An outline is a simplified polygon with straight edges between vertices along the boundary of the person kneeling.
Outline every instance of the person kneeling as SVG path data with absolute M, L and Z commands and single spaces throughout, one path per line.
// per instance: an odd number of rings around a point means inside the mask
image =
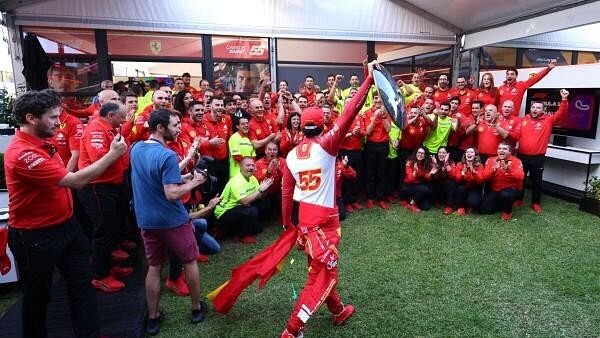
M 217 219 L 217 227 L 235 235 L 238 240 L 245 244 L 251 244 L 256 243 L 256 235 L 260 230 L 258 207 L 252 205 L 252 203 L 265 196 L 266 192 L 273 183 L 273 178 L 267 178 L 259 184 L 257 179 L 253 176 L 255 169 L 254 159 L 251 157 L 244 157 L 240 163 L 240 172 L 233 176 L 227 183 L 221 195 L 221 201 L 215 208 L 215 216 Z
M 503 211 L 502 216 L 502 220 L 510 220 L 511 216 L 513 203 L 519 198 L 523 187 L 524 172 L 522 162 L 516 157 L 511 155 L 510 145 L 503 141 L 498 146 L 498 156 L 489 158 L 486 162 L 482 180 L 489 181 L 490 189 L 484 196 L 480 212 L 483 214 L 491 214 L 499 210 Z
M 419 147 L 413 154 L 406 163 L 406 173 L 404 183 L 403 195 L 400 203 L 411 211 L 417 213 L 423 210 L 429 210 L 431 206 L 432 191 L 429 182 L 432 176 L 437 173 L 437 167 L 431 164 L 431 157 L 427 156 L 426 151 L 424 147 Z M 411 200 L 415 203 L 409 203 L 405 201 L 407 199 Z

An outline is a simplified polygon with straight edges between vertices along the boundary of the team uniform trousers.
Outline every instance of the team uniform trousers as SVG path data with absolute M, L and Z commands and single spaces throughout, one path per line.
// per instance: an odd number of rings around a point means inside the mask
M 303 248 L 307 256 L 309 268 L 307 282 L 299 296 L 294 309 L 288 321 L 288 328 L 293 328 L 297 331 L 301 330 L 312 315 L 319 308 L 322 303 L 326 304 L 329 311 L 335 315 L 341 313 L 344 307 L 336 290 L 339 279 L 338 274 L 338 246 L 340 239 L 340 223 L 337 215 L 331 215 L 326 224 L 309 228 L 299 228 L 297 241 L 300 248 Z
M 86 213 L 93 223 L 94 227 L 92 242 L 92 266 L 94 279 L 101 279 L 108 276 L 111 265 L 111 251 L 117 248 L 118 243 L 120 242 L 123 229 L 125 225 L 129 210 L 129 202 L 127 199 L 126 188 L 124 184 L 119 185 L 113 184 L 99 183 L 97 184 L 88 184 L 79 191 L 79 197 L 84 207 Z
M 386 188 L 386 172 L 387 158 L 389 150 L 388 142 L 371 142 L 367 141 L 364 152 L 365 154 L 367 178 L 367 198 L 373 200 L 383 200 L 384 195 Z
M 57 266 L 66 284 L 72 322 L 76 337 L 98 337 L 100 328 L 97 305 L 96 293 L 91 284 L 91 278 L 89 262 L 90 250 L 88 241 L 75 217 L 71 218 L 63 223 L 45 228 L 30 230 L 23 230 L 15 228 L 9 228 L 9 245 L 17 263 L 23 288 L 23 308 L 22 312 L 23 328 L 23 338 L 48 338 L 47 327 L 47 309 L 52 288 L 54 271 Z
M 523 168 L 526 178 L 528 173 L 531 181 L 532 199 L 532 204 L 540 204 L 541 202 L 542 191 L 543 173 L 545 161 L 545 155 L 531 155 L 519 154 L 518 157 L 521 161 L 523 165 Z M 523 200 L 523 194 L 524 190 L 522 189 L 520 199 Z

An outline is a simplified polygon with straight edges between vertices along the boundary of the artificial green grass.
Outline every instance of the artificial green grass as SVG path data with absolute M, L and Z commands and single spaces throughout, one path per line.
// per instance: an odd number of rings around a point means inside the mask
M 342 224 L 342 241 L 340 245 L 340 282 L 338 290 L 345 302 L 355 304 L 358 312 L 342 327 L 331 326 L 331 316 L 323 306 L 308 323 L 304 337 L 598 337 L 600 330 L 600 218 L 578 211 L 576 204 L 544 196 L 544 211 L 540 216 L 526 206 L 518 208 L 513 213 L 514 220 L 505 223 L 498 215 L 443 216 L 439 208 L 416 215 L 396 205 L 386 212 L 378 208 L 353 213 Z M 282 331 L 294 304 L 293 291 L 300 292 L 306 277 L 306 259 L 303 253 L 293 249 L 282 274 L 276 275 L 262 291 L 254 285 L 244 292 L 229 314 L 225 316 L 210 311 L 205 322 L 196 326 L 189 324 L 190 299 L 177 297 L 163 288 L 160 307 L 166 314 L 159 337 L 276 337 Z M 280 227 L 271 226 L 261 234 L 256 245 L 244 245 L 227 241 L 222 244 L 222 252 L 200 267 L 203 297 L 230 277 L 230 270 L 272 242 L 280 232 Z
M 377 208 L 352 214 L 342 225 L 339 291 L 344 301 L 356 305 L 357 312 L 344 327 L 331 326 L 331 316 L 324 306 L 307 322 L 305 337 L 419 337 L 426 336 L 449 337 L 553 337 L 557 336 L 586 337 L 598 336 L 600 329 L 600 224 L 598 217 L 578 211 L 577 205 L 545 196 L 543 213 L 539 216 L 526 206 L 517 208 L 513 214 L 514 220 L 505 223 L 498 215 L 443 216 L 438 208 L 416 215 L 396 205 L 386 212 Z M 306 278 L 306 260 L 303 253 L 293 250 L 282 274 L 275 276 L 263 290 L 257 290 L 256 284 L 244 292 L 230 313 L 224 316 L 211 311 L 205 322 L 197 326 L 189 325 L 189 299 L 176 297 L 166 291 L 162 295 L 161 306 L 168 315 L 161 329 L 161 337 L 275 337 L 282 331 L 293 306 L 293 289 L 299 292 Z M 275 239 L 281 229 L 271 226 L 259 236 L 259 244 L 249 246 L 225 241 L 222 253 L 212 257 L 210 263 L 200 266 L 203 296 L 229 278 L 230 269 L 246 260 Z

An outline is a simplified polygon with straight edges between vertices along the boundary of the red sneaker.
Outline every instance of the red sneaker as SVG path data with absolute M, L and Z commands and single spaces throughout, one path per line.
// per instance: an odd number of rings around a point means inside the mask
M 399 203 L 400 206 L 407 208 L 409 204 L 406 200 L 401 200 Z
M 355 202 L 351 204 L 354 210 L 362 210 L 363 208 L 361 204 L 357 201 L 358 202 Z
M 384 201 L 378 201 L 377 204 L 381 209 L 385 210 L 389 210 L 389 208 L 388 204 Z
M 333 316 L 333 321 L 334 325 L 343 325 L 355 312 L 355 307 L 350 304 L 345 306 L 343 310 L 338 314 Z
M 196 259 L 197 261 L 197 262 L 201 263 L 205 263 L 209 262 L 209 257 L 205 255 L 201 254 L 199 254 Z
M 111 252 L 111 258 L 115 261 L 122 261 L 127 260 L 130 256 L 128 253 L 120 249 L 116 249 Z
M 415 213 L 420 213 L 421 211 L 421 209 L 415 204 L 410 204 L 408 207 L 409 210 Z
M 239 239 L 239 243 L 240 242 L 244 244 L 253 244 L 257 243 L 256 238 L 257 237 L 253 236 L 247 235 L 249 236 L 245 236 Z
M 533 211 L 537 213 L 541 213 L 542 211 L 541 205 L 536 203 L 535 203 L 531 206 L 533 210 Z
M 503 212 L 502 215 L 502 220 L 506 221 L 510 221 L 512 217 L 511 214 L 512 213 Z
M 91 283 L 92 283 L 93 287 L 99 290 L 106 292 L 116 292 L 121 290 L 125 287 L 124 283 L 114 278 L 114 277 L 110 275 L 100 280 L 93 279 Z
M 445 215 L 451 215 L 453 212 L 452 208 L 450 207 L 445 207 L 443 213 Z
M 351 204 L 347 204 L 349 205 L 345 205 L 345 211 L 348 213 L 352 213 L 354 210 Z
M 185 280 L 185 274 L 184 276 L 183 272 L 177 280 L 173 280 L 167 279 L 166 284 L 165 282 L 165 287 L 173 292 L 177 295 L 183 297 L 189 296 L 189 288 Z
M 123 249 L 132 250 L 136 249 L 138 246 L 136 243 L 128 240 L 125 240 L 121 242 L 120 245 Z
M 524 200 L 516 200 L 513 204 L 513 208 L 522 206 L 524 204 L 523 201 Z
M 374 204 L 374 201 L 370 199 L 368 199 L 366 203 L 366 208 L 369 209 L 373 208 Z
M 133 270 L 133 268 L 129 267 L 125 267 L 115 266 L 110 269 L 110 275 L 116 278 L 121 278 L 126 277 L 132 274 Z
M 457 213 L 457 215 L 462 216 L 464 216 L 466 213 L 464 208 L 458 208 Z

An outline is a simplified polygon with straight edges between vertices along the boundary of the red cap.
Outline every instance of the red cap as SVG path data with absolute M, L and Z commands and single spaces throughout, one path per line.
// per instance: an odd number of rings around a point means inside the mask
M 313 128 L 322 127 L 324 123 L 324 118 L 323 109 L 316 107 L 309 107 L 304 110 L 301 115 L 301 128 L 305 128 L 307 126 L 315 126 Z

